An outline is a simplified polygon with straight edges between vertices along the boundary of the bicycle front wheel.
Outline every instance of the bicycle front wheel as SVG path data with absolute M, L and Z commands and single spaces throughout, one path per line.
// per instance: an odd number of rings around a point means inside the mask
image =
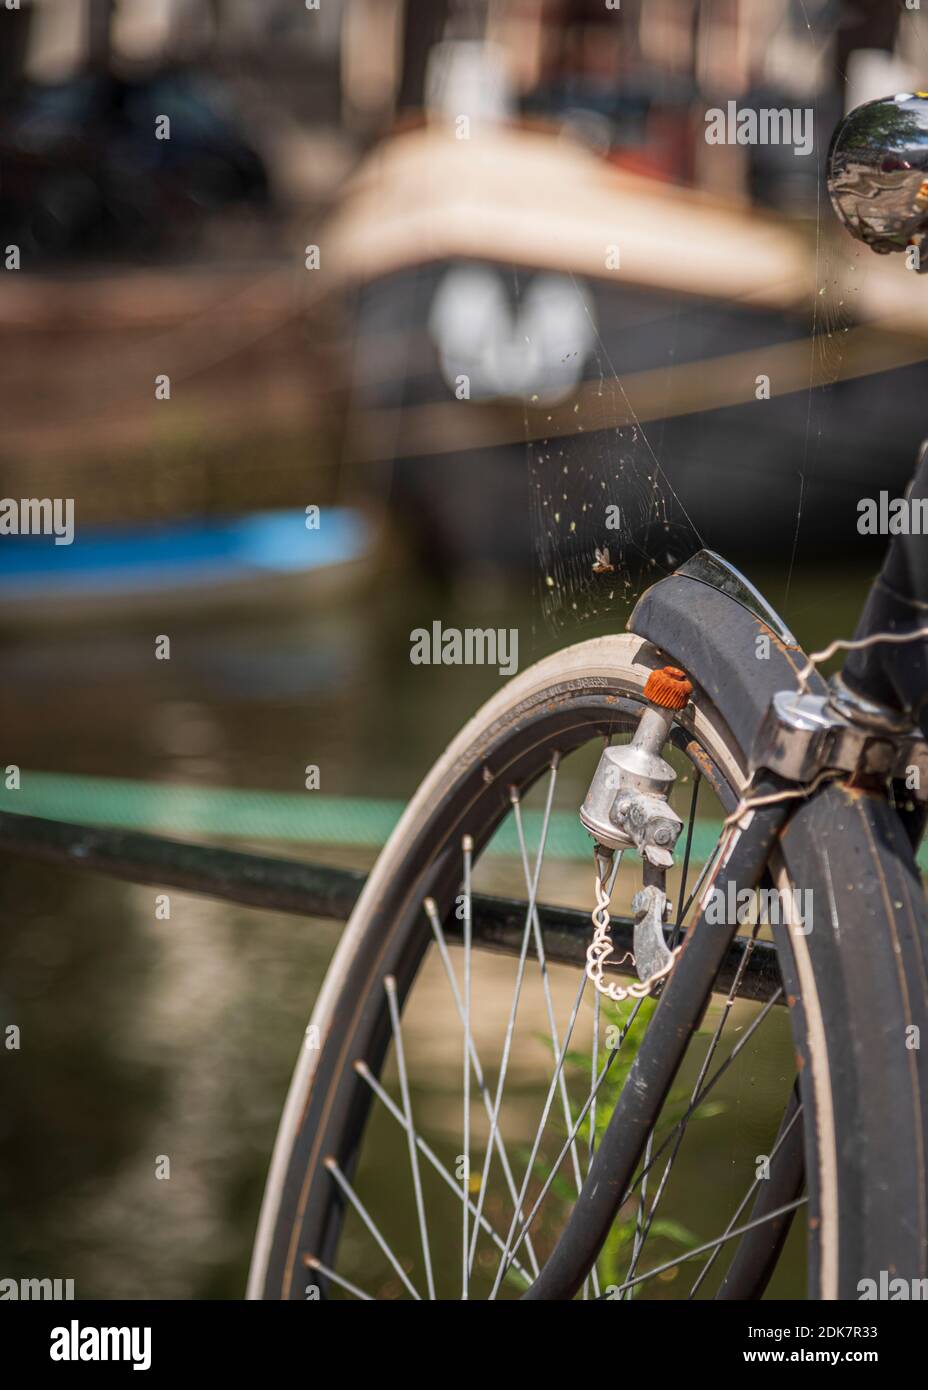
M 520 1297 L 533 1285 L 555 1247 L 656 1006 L 653 998 L 603 1002 L 586 980 L 583 956 L 588 934 L 576 913 L 593 905 L 592 857 L 576 860 L 576 812 L 603 742 L 630 737 L 642 712 L 644 683 L 665 658 L 639 637 L 619 635 L 589 641 L 544 660 L 509 683 L 468 724 L 426 778 L 389 839 L 351 916 L 317 1002 L 282 1116 L 261 1214 L 249 1286 L 251 1297 Z M 775 1277 L 784 1296 L 835 1294 L 839 1270 L 821 1252 L 841 1251 L 842 1200 L 832 1138 L 848 1121 L 834 1113 L 849 1091 L 837 1082 L 821 1022 L 836 1002 L 810 965 L 806 939 L 778 925 L 772 932 L 755 902 L 717 977 L 705 982 L 712 1002 L 678 1018 L 670 1092 L 649 1099 L 642 1142 L 626 1172 L 615 1173 L 617 1217 L 608 1236 L 582 1273 L 583 1297 L 759 1297 Z M 745 784 L 745 753 L 699 686 L 673 726 L 669 758 L 679 772 L 673 797 L 686 826 L 682 861 L 670 883 L 677 934 L 685 932 L 716 845 L 712 830 L 735 805 Z M 783 980 L 802 976 L 801 1008 L 787 1009 Z M 619 899 L 634 891 L 634 867 L 622 867 L 615 888 Z M 816 1085 L 795 1087 L 794 1047 Z M 794 888 L 781 861 L 776 884 L 781 897 Z

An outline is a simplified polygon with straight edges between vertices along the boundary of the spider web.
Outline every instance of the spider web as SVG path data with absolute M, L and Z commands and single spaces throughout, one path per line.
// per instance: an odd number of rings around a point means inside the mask
M 620 613 L 643 589 L 705 545 L 719 545 L 712 533 L 703 534 L 667 474 L 685 478 L 686 461 L 677 435 L 675 458 L 664 444 L 664 420 L 643 423 L 633 412 L 622 382 L 597 329 L 593 371 L 576 406 L 575 430 L 533 440 L 526 422 L 531 518 L 541 613 L 547 627 L 556 633 L 576 623 Z M 871 254 L 843 233 L 834 219 L 825 184 L 829 128 L 834 122 L 824 99 L 811 97 L 792 103 L 814 106 L 817 203 L 806 224 L 814 245 L 814 284 L 804 346 L 800 324 L 794 343 L 800 364 L 803 351 L 808 353 L 805 417 L 800 446 L 789 460 L 789 486 L 796 501 L 791 543 L 784 547 L 785 609 L 800 549 L 808 486 L 816 480 L 820 448 L 834 402 L 829 389 L 841 382 Z M 802 40 L 803 31 L 817 58 L 827 62 L 837 23 L 836 12 L 829 4 L 800 0 L 787 17 Z M 672 414 L 680 295 L 666 342 L 668 415 Z M 604 418 L 622 422 L 603 427 Z
M 555 632 L 575 620 L 600 617 L 625 606 L 656 577 L 670 572 L 703 544 L 702 538 L 674 491 L 640 422 L 587 433 L 580 417 L 575 435 L 528 443 L 530 500 L 543 618 Z M 595 395 L 619 419 L 629 408 L 619 377 L 602 369 L 608 358 L 601 346 L 596 356 L 601 376 Z

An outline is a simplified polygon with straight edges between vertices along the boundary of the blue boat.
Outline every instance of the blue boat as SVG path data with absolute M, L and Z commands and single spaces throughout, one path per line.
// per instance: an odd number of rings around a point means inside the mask
M 144 611 L 150 604 L 163 611 L 166 605 L 249 607 L 256 603 L 276 605 L 316 598 L 361 575 L 374 547 L 374 526 L 360 510 L 321 508 L 318 529 L 308 529 L 305 511 L 289 510 L 159 523 L 82 527 L 78 510 L 72 544 L 57 543 L 54 536 L 0 535 L 0 591 L 3 619 L 33 618 L 42 613 L 65 615 Z

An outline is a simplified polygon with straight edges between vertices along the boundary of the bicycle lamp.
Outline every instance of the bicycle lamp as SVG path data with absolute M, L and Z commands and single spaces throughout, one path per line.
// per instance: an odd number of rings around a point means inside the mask
M 676 713 L 686 705 L 693 687 L 679 668 L 667 667 L 651 672 L 643 690 L 648 703 L 629 744 L 605 747 L 579 814 L 582 824 L 600 848 L 611 851 L 635 848 L 651 865 L 664 870 L 673 863 L 673 850 L 682 828 L 682 820 L 668 803 L 668 792 L 677 775 L 661 754 Z
M 834 211 L 848 232 L 878 253 L 885 254 L 915 246 L 919 253 L 915 267 L 920 274 L 928 270 L 928 256 L 924 256 L 928 231 L 928 92 L 917 92 L 868 102 L 851 111 L 836 128 L 829 152 L 827 185 Z

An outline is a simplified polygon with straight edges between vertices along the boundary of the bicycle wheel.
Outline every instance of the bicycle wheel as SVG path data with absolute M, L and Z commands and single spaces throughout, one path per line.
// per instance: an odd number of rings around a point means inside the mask
M 552 911 L 532 910 L 550 892 L 576 908 L 593 906 L 592 853 L 581 867 L 557 856 L 560 838 L 571 839 L 576 812 L 603 741 L 630 735 L 640 718 L 644 681 L 665 658 L 639 637 L 620 634 L 580 644 L 543 661 L 509 683 L 468 724 L 427 776 L 389 839 L 351 916 L 321 991 L 283 1112 L 262 1209 L 249 1284 L 250 1297 L 504 1297 L 524 1295 L 547 1264 L 583 1180 L 598 1136 L 617 1101 L 655 1009 L 653 998 L 607 1006 L 586 982 L 575 916 L 559 936 Z M 819 1250 L 836 1244 L 838 1171 L 817 1149 L 839 1126 L 831 1110 L 845 1091 L 828 1083 L 831 1058 L 810 1018 L 821 1017 L 829 982 L 810 977 L 804 961 L 800 1036 L 791 1037 L 780 974 L 793 979 L 804 939 L 777 922 L 772 933 L 750 912 L 751 930 L 734 941 L 705 1014 L 679 1018 L 672 1089 L 652 1102 L 639 1161 L 615 1176 L 618 1218 L 583 1282 L 584 1297 L 760 1296 L 782 1257 L 792 1261 L 783 1293 L 802 1293 L 808 1267 L 812 1297 L 829 1294 Z M 687 829 L 676 891 L 676 930 L 685 932 L 701 878 L 715 857 L 697 813 L 731 811 L 745 783 L 745 757 L 720 714 L 698 686 L 670 734 Z M 797 1100 L 793 1046 L 817 1081 Z M 476 899 L 482 889 L 510 889 L 515 871 L 523 901 Z M 782 863 L 776 880 L 781 896 L 792 888 Z M 493 919 L 482 931 L 475 900 Z

